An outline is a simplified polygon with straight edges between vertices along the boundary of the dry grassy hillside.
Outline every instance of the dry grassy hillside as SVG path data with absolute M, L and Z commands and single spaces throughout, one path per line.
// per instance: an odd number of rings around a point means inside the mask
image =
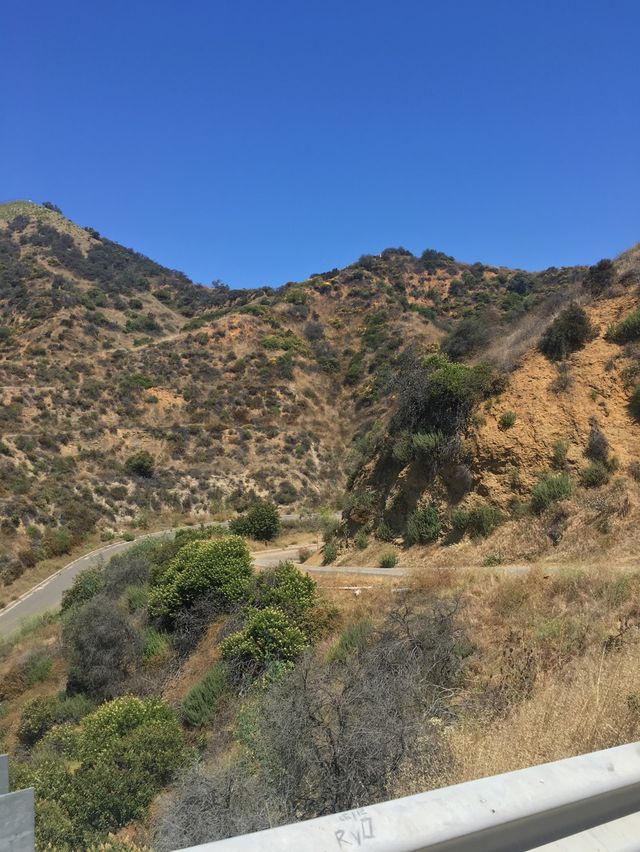
M 595 271 L 516 323 L 506 336 L 518 350 L 505 374 L 504 342 L 493 339 L 466 358 L 466 365 L 451 363 L 438 367 L 431 385 L 414 379 L 398 383 L 391 414 L 376 425 L 362 463 L 351 479 L 347 510 L 347 542 L 370 533 L 383 540 L 402 536 L 405 542 L 426 545 L 410 549 L 406 561 L 418 564 L 425 559 L 444 564 L 517 561 L 543 558 L 582 561 L 603 556 L 624 562 L 638 558 L 640 508 L 640 412 L 637 401 L 640 372 L 640 338 L 638 316 L 640 285 L 638 250 L 624 253 L 611 268 L 605 284 L 594 283 Z M 585 323 L 584 340 L 574 347 L 557 331 L 570 314 L 572 322 Z M 411 533 L 411 517 L 432 510 L 433 528 Z M 478 392 L 476 384 L 483 364 L 493 365 L 492 379 Z M 416 417 L 417 399 L 432 393 L 432 399 Z
M 536 339 L 570 298 L 584 303 L 600 331 L 635 305 L 637 257 L 630 253 L 618 261 L 618 290 L 593 299 L 582 287 L 586 268 L 552 269 L 533 274 L 477 264 L 467 265 L 430 249 L 417 258 L 403 249 L 391 249 L 278 289 L 231 290 L 223 285 L 206 288 L 65 218 L 59 211 L 25 202 L 0 205 L 0 566 L 7 600 L 43 558 L 57 558 L 90 536 L 102 539 L 180 515 L 200 518 L 241 508 L 255 495 L 271 497 L 282 506 L 303 507 L 336 501 L 348 483 L 347 515 L 355 508 L 372 532 L 380 520 L 391 521 L 391 534 L 401 533 L 411 510 L 430 495 L 433 484 L 417 464 L 400 464 L 381 486 L 371 468 L 405 377 L 407 359 L 443 350 L 454 363 L 471 364 L 489 358 L 499 377 L 486 384 L 469 426 L 460 432 L 459 457 L 432 495 L 444 508 L 461 501 L 450 489 L 490 503 L 514 519 L 539 475 L 549 467 L 555 441 L 568 440 L 565 466 L 574 476 L 579 469 L 591 417 L 597 420 L 619 462 L 618 477 L 633 463 L 637 427 L 626 409 L 629 392 L 623 380 L 636 363 L 633 351 L 599 337 L 560 363 L 535 352 Z M 399 486 L 407 487 L 399 508 L 390 512 L 382 505 Z M 510 430 L 497 426 L 503 410 L 513 410 L 517 420 Z M 549 389 L 565 382 L 564 392 Z

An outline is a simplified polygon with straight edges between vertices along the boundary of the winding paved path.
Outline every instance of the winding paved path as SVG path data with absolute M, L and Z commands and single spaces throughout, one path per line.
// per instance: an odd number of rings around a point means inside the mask
M 176 532 L 173 528 L 140 536 L 132 541 L 122 541 L 107 545 L 92 551 L 74 560 L 47 578 L 0 611 L 0 636 L 5 636 L 18 629 L 24 620 L 39 615 L 60 605 L 64 591 L 70 588 L 75 577 L 83 570 L 101 565 L 117 554 L 122 553 L 141 541 L 156 538 L 172 538 Z M 284 560 L 298 561 L 297 552 L 306 545 L 299 544 L 285 548 L 261 551 L 252 554 L 256 566 L 264 568 L 273 566 Z M 391 569 L 367 568 L 340 566 L 313 567 L 309 566 L 305 569 L 314 573 L 338 574 L 402 576 L 404 572 L 397 568 Z

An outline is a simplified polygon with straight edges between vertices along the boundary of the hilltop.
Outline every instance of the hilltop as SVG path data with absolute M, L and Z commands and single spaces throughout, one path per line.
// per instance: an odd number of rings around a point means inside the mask
M 630 482 L 640 434 L 628 404 L 638 372 L 634 345 L 604 340 L 605 328 L 637 307 L 637 252 L 620 256 L 603 291 L 594 295 L 587 284 L 596 273 L 585 267 L 553 268 L 537 273 L 461 262 L 432 249 L 418 257 L 398 247 L 275 289 L 231 290 L 223 285 L 207 288 L 65 218 L 58 210 L 25 202 L 0 205 L 0 471 L 2 578 L 7 587 L 44 557 L 63 554 L 89 534 L 110 536 L 170 514 L 202 519 L 243 508 L 256 496 L 270 497 L 282 506 L 309 508 L 335 501 L 348 488 L 343 541 L 348 545 L 358 531 L 404 537 L 410 514 L 425 502 L 436 504 L 444 534 L 455 505 L 487 504 L 519 527 L 529 494 L 551 463 L 556 443 L 567 441 L 561 472 L 577 477 L 593 423 L 604 433 L 617 467 L 613 481 Z M 456 453 L 448 455 L 449 481 L 397 447 L 397 412 L 408 365 L 440 351 L 458 365 L 489 364 L 482 393 L 456 437 Z M 598 333 L 581 349 L 555 362 L 537 350 L 538 341 L 551 322 L 572 300 L 584 305 Z M 516 416 L 512 428 L 501 425 L 505 411 Z M 567 384 L 563 393 L 550 390 L 557 381 Z

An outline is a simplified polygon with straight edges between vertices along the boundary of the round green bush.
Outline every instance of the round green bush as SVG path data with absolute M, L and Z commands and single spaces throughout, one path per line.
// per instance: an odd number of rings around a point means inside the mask
M 390 569 L 394 568 L 397 564 L 398 560 L 398 555 L 394 552 L 389 552 L 382 555 L 379 560 L 379 567 L 385 569 Z
M 229 529 L 234 533 L 260 541 L 271 541 L 279 534 L 281 526 L 280 518 L 277 507 L 271 502 L 260 502 L 251 507 L 245 514 L 230 521 Z
M 368 536 L 365 530 L 361 528 L 355 536 L 354 543 L 358 550 L 363 550 L 367 548 L 368 544 Z
M 280 609 L 292 617 L 297 617 L 313 606 L 316 602 L 317 590 L 317 583 L 309 574 L 301 572 L 291 561 L 281 562 L 274 568 L 263 571 L 256 578 L 253 596 L 253 603 L 256 608 L 273 607 Z
M 409 517 L 407 525 L 407 536 L 412 543 L 426 544 L 436 541 L 440 535 L 441 531 L 441 524 L 437 510 L 434 505 L 430 504 L 422 508 L 415 510 Z
M 265 668 L 271 663 L 282 661 L 291 661 L 301 653 L 308 644 L 306 636 L 300 628 L 290 620 L 282 610 L 274 607 L 268 607 L 261 610 L 250 611 L 244 629 L 228 637 L 221 645 L 222 657 L 232 663 L 249 670 Z
M 516 413 L 510 410 L 502 413 L 499 419 L 499 425 L 500 429 L 504 431 L 512 428 L 515 424 L 517 417 Z
M 583 348 L 596 334 L 585 310 L 576 303 L 572 303 L 555 318 L 543 333 L 539 345 L 540 351 L 552 360 L 561 360 L 573 352 Z
M 149 478 L 153 475 L 155 467 L 155 459 L 148 451 L 142 450 L 129 457 L 125 462 L 125 469 L 131 474 L 145 478 Z
M 180 608 L 187 606 L 205 594 L 211 595 L 222 611 L 246 598 L 252 573 L 252 559 L 244 539 L 239 536 L 230 535 L 216 539 L 195 541 L 184 546 L 177 554 L 150 592 L 150 612 L 155 615 L 174 616 Z

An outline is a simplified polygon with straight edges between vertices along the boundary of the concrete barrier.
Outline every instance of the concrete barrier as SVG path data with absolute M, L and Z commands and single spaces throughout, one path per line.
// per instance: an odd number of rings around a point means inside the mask
M 35 846 L 34 801 L 34 789 L 27 789 L 0 795 L 0 852 L 34 852 Z
M 356 849 L 371 852 L 522 852 L 548 844 L 550 849 L 640 850 L 640 828 L 634 836 L 640 817 L 640 742 L 618 747 L 369 806 L 346 812 L 190 848 L 189 852 L 247 852 L 258 849 L 262 852 L 345 852 Z M 608 833 L 615 840 L 615 833 L 623 839 L 616 845 L 606 845 Z M 572 838 L 578 845 L 567 846 L 563 838 Z M 624 845 L 624 834 L 629 838 L 634 845 Z
M 9 792 L 8 766 L 8 755 L 0 755 L 0 795 Z

